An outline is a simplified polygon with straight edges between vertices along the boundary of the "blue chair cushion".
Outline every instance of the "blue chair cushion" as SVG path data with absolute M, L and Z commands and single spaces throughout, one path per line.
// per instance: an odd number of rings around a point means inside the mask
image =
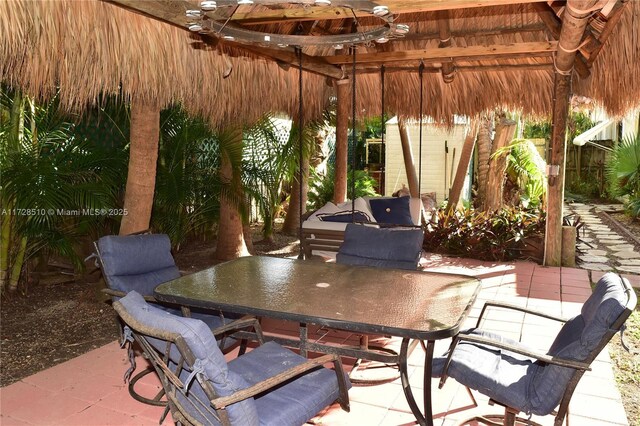
M 241 389 L 248 387 L 247 383 L 237 372 L 229 370 L 223 355 L 218 346 L 215 338 L 206 324 L 198 319 L 186 318 L 174 315 L 147 303 L 140 294 L 133 291 L 119 301 L 129 314 L 146 327 L 180 335 L 184 340 L 204 369 L 204 373 L 219 396 L 227 396 Z M 259 425 L 256 405 L 254 400 L 251 398 L 229 406 L 227 410 L 230 419 L 233 424 L 244 425 Z M 192 398 L 205 395 L 198 382 L 192 384 Z M 202 422 L 202 415 L 194 406 L 184 404 L 191 409 L 190 414 Z M 171 358 L 174 363 L 180 358 L 175 348 L 171 348 Z M 155 338 L 152 344 L 157 345 L 161 344 L 159 335 L 151 336 Z M 164 351 L 164 345 L 160 349 Z
M 372 213 L 377 222 L 381 223 L 401 225 L 414 225 L 411 215 L 410 206 L 410 199 L 409 195 L 404 197 L 382 198 L 372 198 L 369 202 Z
M 382 228 L 352 224 L 348 224 L 345 230 L 344 239 L 336 258 L 337 263 L 355 265 L 415 270 L 419 262 L 423 239 L 423 231 L 418 228 L 407 229 L 395 228 Z
M 144 235 L 120 236 L 106 236 L 98 239 L 98 247 L 103 266 L 103 273 L 110 288 L 125 292 L 134 290 L 143 295 L 147 296 L 152 295 L 155 287 L 162 283 L 179 277 L 180 273 L 171 254 L 171 245 L 168 236 L 163 234 L 146 234 Z
M 548 364 L 488 346 L 462 342 L 455 350 L 449 370 L 449 375 L 464 384 L 502 403 L 524 412 L 539 415 L 548 415 L 558 406 L 575 369 Z M 627 299 L 620 277 L 613 273 L 608 273 L 599 280 L 592 294 L 582 307 L 581 314 L 571 319 L 564 324 L 547 353 L 549 355 L 577 361 L 586 361 L 597 355 L 595 351 L 615 322 L 624 312 Z M 519 344 L 494 334 L 473 329 L 464 333 L 479 334 L 496 340 Z M 446 358 L 434 359 L 434 377 L 441 375 Z
M 256 397 L 255 402 L 259 412 L 261 425 L 300 425 L 305 423 L 316 415 L 321 410 L 335 401 L 339 398 L 339 390 L 335 371 L 319 367 L 318 368 L 263 395 Z M 269 342 L 229 362 L 229 370 L 238 373 L 250 386 L 274 376 L 292 367 L 306 362 L 305 358 L 286 349 L 273 342 Z M 348 387 L 352 386 L 347 378 Z
M 578 361 L 585 361 L 595 349 L 620 315 L 624 312 L 627 298 L 620 277 L 614 273 L 607 273 L 597 283 L 593 293 L 584 304 L 581 310 L 581 314 L 567 322 L 560 331 L 550 348 L 547 354 Z M 538 371 L 533 380 L 533 387 L 535 391 L 531 396 L 533 405 L 542 411 L 551 411 L 556 407 L 562 397 L 567 384 L 574 372 L 574 369 L 550 365 L 546 365 Z
M 529 387 L 531 379 L 539 367 L 533 360 L 527 357 L 507 351 L 479 344 L 461 342 L 455 349 L 451 364 L 448 370 L 448 375 L 461 383 L 486 395 L 503 404 L 518 408 L 524 407 L 524 412 L 529 405 Z M 472 329 L 464 333 L 481 336 L 506 343 L 518 345 L 519 343 L 493 333 Z M 441 377 L 447 357 L 440 357 L 433 360 L 433 377 Z

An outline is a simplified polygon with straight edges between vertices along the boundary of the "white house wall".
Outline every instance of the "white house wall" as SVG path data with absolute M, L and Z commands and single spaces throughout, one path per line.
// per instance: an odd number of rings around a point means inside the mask
M 423 132 L 422 165 L 421 193 L 436 192 L 437 201 L 439 205 L 448 195 L 448 191 L 451 185 L 451 177 L 455 176 L 465 136 L 466 125 L 455 125 L 451 131 L 425 124 Z M 385 150 L 386 155 L 385 172 L 385 195 L 389 195 L 401 188 L 403 183 L 408 186 L 398 126 L 396 119 L 387 121 L 386 127 Z M 419 124 L 407 125 L 417 174 L 419 161 Z M 450 151 L 446 157 L 446 183 L 445 180 L 445 140 Z M 463 190 L 463 198 L 466 198 L 467 190 Z M 454 170 L 452 175 L 451 169 L 452 165 Z M 468 187 L 468 182 L 464 185 Z

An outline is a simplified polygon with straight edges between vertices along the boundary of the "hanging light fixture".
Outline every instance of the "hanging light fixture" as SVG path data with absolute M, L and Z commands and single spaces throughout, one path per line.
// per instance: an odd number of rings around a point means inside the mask
M 191 19 L 200 18 L 198 22 L 190 21 L 187 25 L 191 31 L 206 33 L 212 33 L 221 39 L 248 44 L 258 44 L 272 46 L 319 46 L 334 47 L 347 45 L 364 44 L 372 42 L 385 43 L 394 38 L 402 37 L 410 30 L 406 24 L 393 24 L 394 17 L 390 10 L 387 6 L 364 0 L 356 2 L 341 0 L 316 0 L 312 3 L 308 0 L 222 0 L 212 1 L 201 1 L 199 14 L 194 10 L 187 11 L 187 16 Z M 313 4 L 318 7 L 343 7 L 351 10 L 355 16 L 360 16 L 364 13 L 380 20 L 380 25 L 365 30 L 344 34 L 318 35 L 295 35 L 261 32 L 235 25 L 228 25 L 228 21 L 233 12 L 208 16 L 206 12 L 217 11 L 223 8 L 234 8 L 240 5 L 298 5 L 303 7 Z M 228 17 L 223 20 L 222 16 Z

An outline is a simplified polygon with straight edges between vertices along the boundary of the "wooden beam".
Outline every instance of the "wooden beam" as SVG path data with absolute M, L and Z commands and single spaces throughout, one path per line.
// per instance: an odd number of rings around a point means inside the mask
M 187 21 L 185 10 L 194 6 L 190 3 L 182 0 L 173 1 L 151 0 L 102 0 L 163 22 L 167 23 L 187 31 Z M 222 44 L 251 53 L 260 57 L 292 64 L 297 64 L 297 56 L 293 48 L 269 48 L 219 40 L 211 36 L 203 36 L 203 39 Z M 302 62 L 304 70 L 310 72 L 335 79 L 343 78 L 343 71 L 337 67 L 329 64 L 320 57 L 311 56 L 303 54 Z
M 590 56 L 587 61 L 587 65 L 591 67 L 595 61 L 610 35 L 614 32 L 613 31 L 617 26 L 622 16 L 622 13 L 625 7 L 628 3 L 627 0 L 622 0 L 616 8 L 611 12 L 606 24 L 598 39 L 599 45 L 594 48 Z
M 563 22 L 558 43 L 564 47 L 556 53 L 552 121 L 552 130 L 549 166 L 552 171 L 548 178 L 547 201 L 547 217 L 545 233 L 545 245 L 544 262 L 545 266 L 561 266 L 563 208 L 566 140 L 566 131 L 571 87 L 572 71 L 575 61 L 576 54 L 586 29 L 591 12 L 586 11 L 596 4 L 598 0 L 568 0 L 563 16 Z
M 342 7 L 328 7 L 310 6 L 312 7 L 254 11 L 243 13 L 235 13 L 230 20 L 246 25 L 279 23 L 289 21 L 322 20 L 343 19 L 354 16 L 351 9 Z M 449 10 L 507 5 L 512 4 L 533 3 L 547 1 L 545 0 L 416 0 L 412 1 L 400 0 L 373 0 L 374 3 L 387 6 L 393 14 L 432 12 L 443 10 Z M 214 18 L 227 19 L 225 8 L 219 8 L 216 12 L 210 16 Z M 370 17 L 371 13 L 359 10 L 354 10 L 357 17 Z M 352 1 L 353 7 L 357 9 L 359 5 L 359 1 Z
M 547 63 L 531 64 L 514 64 L 492 65 L 456 65 L 456 72 L 496 72 L 521 71 L 550 70 L 554 69 L 552 61 Z M 418 68 L 415 64 L 410 66 L 385 66 L 385 73 L 397 73 L 418 72 Z M 380 73 L 380 66 L 357 68 L 357 74 L 376 74 Z M 441 73 L 441 67 L 433 67 L 429 66 L 424 68 L 424 73 Z
M 542 3 L 536 3 L 532 5 L 549 31 L 556 41 L 559 39 L 562 24 L 560 19 L 558 18 L 553 9 L 546 4 Z M 583 58 L 583 57 L 576 55 L 575 64 L 576 70 L 581 78 L 587 78 L 590 74 L 589 67 Z M 583 56 L 587 57 L 585 54 L 586 50 L 584 46 L 579 49 Z
M 477 131 L 477 127 L 474 122 L 468 130 L 462 149 L 461 155 L 458 164 L 454 180 L 451 187 L 446 211 L 450 212 L 457 207 L 468 171 L 476 139 Z
M 383 63 L 404 61 L 435 60 L 441 61 L 445 59 L 453 58 L 473 60 L 478 60 L 478 58 L 489 58 L 493 59 L 497 57 L 504 56 L 512 58 L 516 55 L 526 55 L 530 56 L 537 53 L 551 54 L 557 50 L 557 42 L 553 41 L 551 42 L 537 42 L 515 43 L 500 45 L 435 48 L 412 50 L 369 53 L 365 53 L 357 55 L 356 62 L 361 64 L 368 63 Z M 353 59 L 351 55 L 338 55 L 334 56 L 328 56 L 324 58 L 328 63 L 338 65 L 351 63 Z
M 437 11 L 439 38 L 440 39 L 439 48 L 447 48 L 451 47 L 451 39 L 452 37 L 449 22 L 449 11 Z M 450 83 L 453 81 L 455 74 L 455 69 L 452 60 L 442 62 L 441 72 L 444 83 Z

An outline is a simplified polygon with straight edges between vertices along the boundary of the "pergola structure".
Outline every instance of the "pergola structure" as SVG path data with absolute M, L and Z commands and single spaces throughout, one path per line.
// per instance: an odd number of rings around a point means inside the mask
M 124 16 L 138 16 L 129 29 L 117 29 L 123 34 L 129 31 L 143 44 L 146 29 L 154 29 L 148 41 L 151 51 L 162 47 L 167 63 L 154 64 L 165 70 L 184 72 L 154 91 L 160 97 L 184 102 L 187 109 L 207 115 L 225 114 L 226 120 L 234 116 L 232 106 L 248 91 L 271 90 L 278 93 L 264 102 L 263 108 L 279 108 L 296 115 L 297 90 L 291 86 L 286 94 L 282 88 L 296 80 L 293 68 L 300 66 L 308 73 L 304 87 L 306 115 L 316 114 L 326 102 L 328 86 L 334 87 L 338 104 L 336 181 L 346 181 L 346 143 L 351 102 L 350 85 L 354 65 L 357 82 L 356 110 L 359 115 L 380 114 L 381 70 L 386 74 L 386 110 L 405 117 L 419 117 L 418 69 L 422 63 L 425 76 L 424 113 L 438 121 L 449 122 L 456 113 L 472 117 L 499 106 L 537 115 L 551 115 L 553 122 L 548 183 L 545 265 L 560 265 L 566 122 L 571 94 L 588 95 L 614 116 L 640 106 L 640 2 L 623 0 L 378 0 L 353 2 L 254 0 L 208 2 L 206 11 L 199 0 L 98 0 L 82 7 L 91 9 L 92 22 L 99 27 L 100 12 L 108 14 L 107 25 L 130 24 Z M 346 44 L 308 43 L 299 48 L 288 43 L 255 42 L 255 35 L 298 36 L 322 40 L 362 33 L 387 25 L 397 30 L 367 43 L 359 43 L 354 56 Z M 0 49 L 0 78 L 27 88 L 34 85 L 18 42 L 12 49 Z M 125 89 L 132 98 L 154 96 L 141 85 Z M 190 50 L 200 58 L 192 64 L 193 76 L 182 62 Z M 67 9 L 56 13 L 73 15 L 75 4 L 59 0 Z M 272 77 L 280 84 L 272 89 L 260 84 Z M 209 61 L 225 64 L 225 71 L 206 67 Z M 240 70 L 242 81 L 234 74 L 226 82 L 231 67 Z M 109 49 L 110 39 L 96 41 L 101 49 Z M 69 71 L 62 66 L 51 74 L 69 76 Z M 225 88 L 225 84 L 242 84 L 242 90 Z M 382 6 L 394 17 L 381 22 L 380 16 L 387 17 Z M 162 34 L 166 34 L 167 46 L 163 46 Z M 69 25 L 78 25 L 70 15 Z M 246 41 L 236 35 L 249 34 Z M 253 111 L 256 105 L 241 107 Z M 229 93 L 226 99 L 215 95 Z M 111 35 L 109 28 L 99 30 Z

